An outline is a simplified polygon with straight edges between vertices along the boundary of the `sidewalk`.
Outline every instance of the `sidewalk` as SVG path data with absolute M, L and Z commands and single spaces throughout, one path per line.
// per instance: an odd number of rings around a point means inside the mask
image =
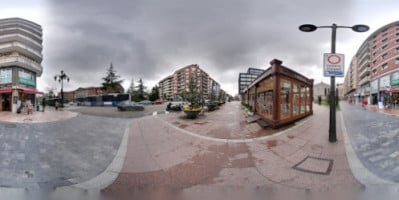
M 399 109 L 392 109 L 394 108 L 389 109 L 383 108 L 385 109 L 378 109 L 378 106 L 376 105 L 367 105 L 366 108 L 375 112 L 380 112 L 388 115 L 395 116 L 399 116 Z
M 257 131 L 254 124 L 246 124 L 241 122 L 242 112 L 238 101 L 224 104 L 221 110 L 208 113 L 202 118 L 194 120 L 187 120 L 179 119 L 184 113 L 173 113 L 162 116 L 140 118 L 134 121 L 131 126 L 127 150 L 127 154 L 122 170 L 114 183 L 104 190 L 104 194 L 110 195 L 117 194 L 151 196 L 170 194 L 187 197 L 198 195 L 211 191 L 262 191 L 277 190 L 281 192 L 288 191 L 312 191 L 316 192 L 332 190 L 357 190 L 363 187 L 353 176 L 347 160 L 341 127 L 340 112 L 337 113 L 337 143 L 328 143 L 328 125 L 329 121 L 328 108 L 314 105 L 314 115 L 307 118 L 296 125 L 281 132 L 270 135 L 263 135 L 255 138 L 241 137 L 237 135 L 241 132 L 245 134 Z M 209 129 L 213 129 L 213 134 L 208 134 L 203 129 Z M 184 120 L 184 127 L 179 121 Z M 218 128 L 223 133 L 217 134 Z
M 46 110 L 45 112 L 37 111 L 33 111 L 33 113 L 32 114 L 20 113 L 20 114 L 9 112 L 0 112 L 0 121 L 16 123 L 37 123 L 50 122 L 69 119 L 77 116 L 79 114 L 75 112 L 65 111 Z

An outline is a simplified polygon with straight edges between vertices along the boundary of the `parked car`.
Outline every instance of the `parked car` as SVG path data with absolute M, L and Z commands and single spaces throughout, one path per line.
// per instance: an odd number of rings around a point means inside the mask
M 159 99 L 154 101 L 153 100 L 152 104 L 163 104 L 163 100 Z
M 128 101 L 124 101 L 117 105 L 117 109 L 120 111 L 142 111 L 144 110 L 144 106 L 134 102 Z
M 153 103 L 151 101 L 147 100 L 143 100 L 137 103 L 140 103 L 138 104 L 145 105 L 150 105 Z

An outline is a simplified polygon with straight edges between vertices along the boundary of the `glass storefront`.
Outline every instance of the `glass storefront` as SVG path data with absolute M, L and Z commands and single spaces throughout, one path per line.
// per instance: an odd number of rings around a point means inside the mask
M 255 113 L 270 123 L 271 127 L 278 127 L 284 124 L 290 123 L 294 121 L 312 114 L 313 113 L 312 108 L 313 80 L 305 77 L 287 68 L 281 66 L 273 69 L 270 68 L 264 73 L 265 77 L 251 84 L 246 91 L 249 101 L 249 105 L 253 106 Z M 273 70 L 279 71 L 279 73 L 273 73 Z

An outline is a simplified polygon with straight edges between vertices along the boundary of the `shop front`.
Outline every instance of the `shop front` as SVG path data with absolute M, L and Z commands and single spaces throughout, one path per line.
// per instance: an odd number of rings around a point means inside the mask
M 392 100 L 394 107 L 395 108 L 399 108 L 399 71 L 395 71 L 397 72 L 392 73 L 391 81 L 391 85 L 390 89 Z
M 370 86 L 370 104 L 372 105 L 376 105 L 378 104 L 379 90 L 379 83 L 378 79 L 371 81 Z
M 16 113 L 23 103 L 28 103 L 29 101 L 32 105 L 36 105 L 35 98 L 37 94 L 44 94 L 36 90 L 36 74 L 28 70 L 16 66 L 12 67 L 0 68 L 0 99 L 1 97 L 0 112 L 8 111 Z

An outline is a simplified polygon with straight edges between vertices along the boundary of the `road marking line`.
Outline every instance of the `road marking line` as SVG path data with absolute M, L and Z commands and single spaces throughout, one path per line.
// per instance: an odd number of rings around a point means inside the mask
M 152 115 L 155 116 L 157 115 L 157 111 L 154 111 Z

